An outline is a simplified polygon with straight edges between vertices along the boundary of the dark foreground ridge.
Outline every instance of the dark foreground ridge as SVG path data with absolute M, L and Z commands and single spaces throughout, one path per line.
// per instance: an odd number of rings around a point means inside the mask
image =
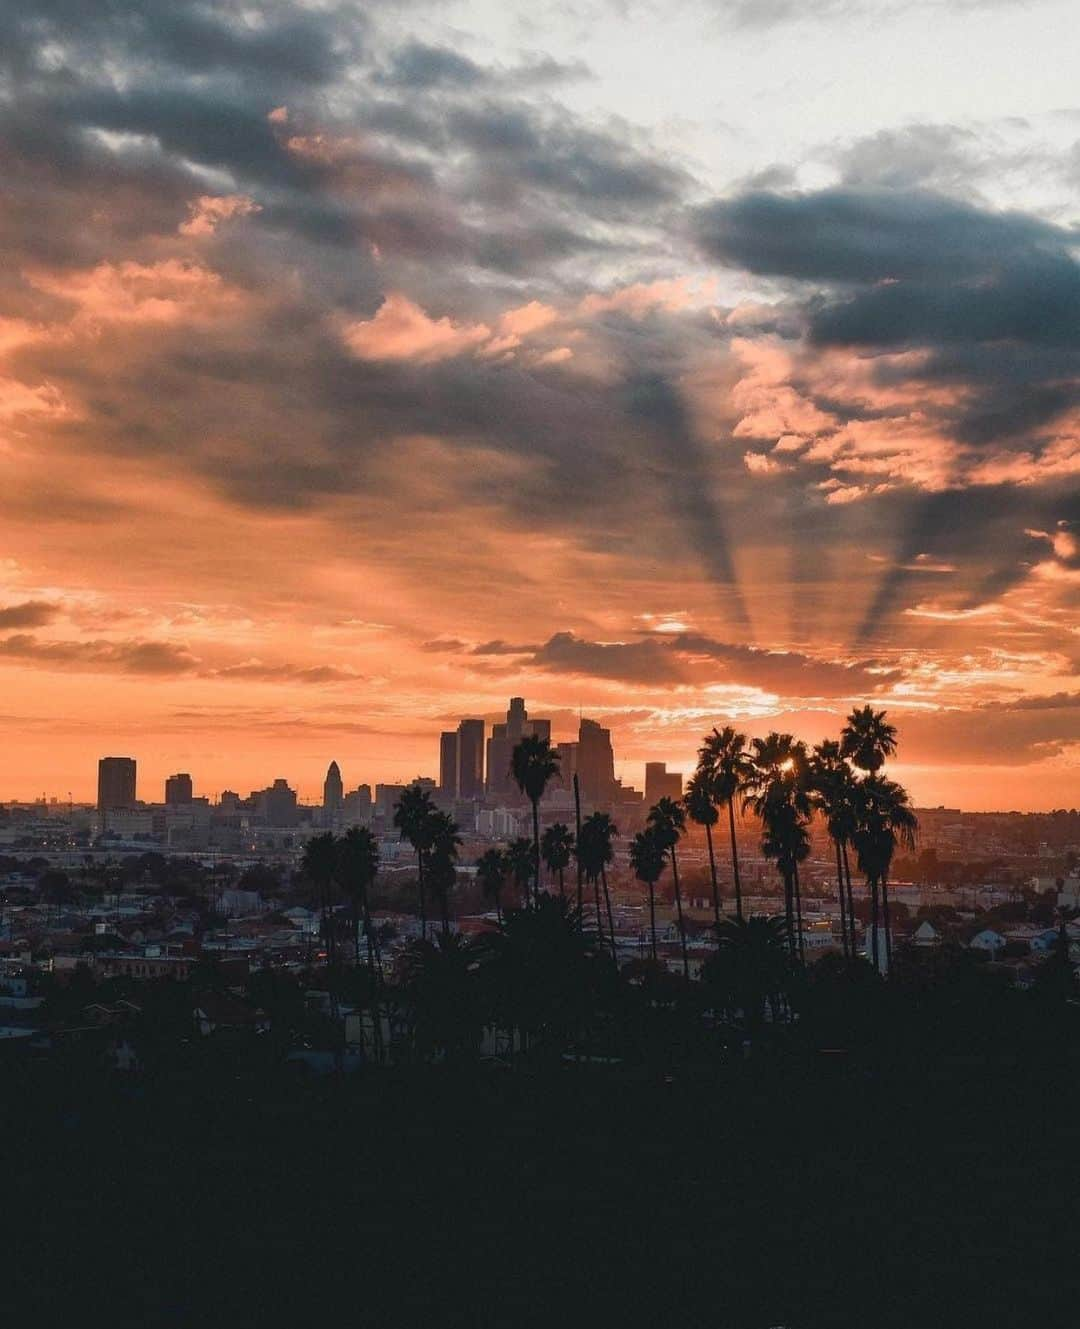
M 816 1053 L 704 1073 L 649 1076 L 579 1066 L 538 1071 L 442 1066 L 378 1068 L 344 1079 L 288 1080 L 222 1068 L 131 1079 L 58 1073 L 56 1064 L 15 1065 L 3 1089 L 5 1207 L 9 1223 L 5 1301 L 48 1325 L 82 1322 L 105 1308 L 111 1324 L 259 1325 L 268 1323 L 434 1325 L 574 1323 L 734 1326 L 740 1329 L 954 1325 L 1074 1326 L 1080 1283 L 1073 1254 L 1077 1177 L 1077 1056 L 1048 1046 L 887 1061 Z

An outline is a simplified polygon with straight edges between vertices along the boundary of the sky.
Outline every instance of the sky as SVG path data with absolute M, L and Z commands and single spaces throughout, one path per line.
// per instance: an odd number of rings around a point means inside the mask
M 571 738 L 581 712 L 612 727 L 619 774 L 638 783 L 646 759 L 686 769 L 713 724 L 833 738 L 853 704 L 885 708 L 901 732 L 895 774 L 922 804 L 1027 810 L 1080 805 L 1080 110 L 1074 70 L 1080 15 L 1073 0 L 727 0 L 354 3 L 6 0 L 0 27 L 0 797 L 93 797 L 99 755 L 135 755 L 145 799 L 171 771 L 190 770 L 200 793 L 257 788 L 282 775 L 313 800 L 334 757 L 347 786 L 436 773 L 438 733 L 468 714 L 498 719 L 514 694 Z

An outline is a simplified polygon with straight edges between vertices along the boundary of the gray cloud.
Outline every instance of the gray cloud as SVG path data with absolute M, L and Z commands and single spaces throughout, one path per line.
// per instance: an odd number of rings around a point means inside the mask
M 26 628 L 42 626 L 52 621 L 59 611 L 56 605 L 43 601 L 27 601 L 0 609 L 0 629 Z

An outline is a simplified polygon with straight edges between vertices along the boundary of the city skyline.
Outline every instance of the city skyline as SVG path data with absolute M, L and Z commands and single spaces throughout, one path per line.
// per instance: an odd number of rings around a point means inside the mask
M 854 704 L 887 708 L 907 735 L 900 776 L 920 803 L 1031 810 L 1080 803 L 1080 507 L 1080 283 L 1075 90 L 1060 52 L 1077 16 L 1068 2 L 785 4 L 539 4 L 525 14 L 477 0 L 371 8 L 252 6 L 250 13 L 206 6 L 186 39 L 135 6 L 57 15 L 14 0 L 3 33 L 6 206 L 0 218 L 8 274 L 0 285 L 1 663 L 5 741 L 0 797 L 90 791 L 95 758 L 122 742 L 150 772 L 198 770 L 212 789 L 285 770 L 314 793 L 328 754 L 385 781 L 432 770 L 431 741 L 461 716 L 495 717 L 506 694 L 527 694 L 563 735 L 581 710 L 612 730 L 623 777 L 639 785 L 648 760 L 687 770 L 699 733 L 715 724 L 833 736 Z

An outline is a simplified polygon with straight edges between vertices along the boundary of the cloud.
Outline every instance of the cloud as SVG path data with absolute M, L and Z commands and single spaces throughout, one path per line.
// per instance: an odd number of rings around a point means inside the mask
M 0 609 L 0 629 L 27 628 L 44 626 L 52 621 L 59 612 L 58 606 L 48 602 L 31 600 Z
M 21 633 L 0 639 L 0 658 L 52 666 L 62 666 L 93 672 L 110 672 L 167 676 L 190 673 L 199 662 L 185 647 L 154 641 L 137 641 L 119 642 L 100 640 L 82 641 L 44 640 L 31 634 Z
M 342 329 L 343 339 L 351 352 L 359 358 L 369 360 L 414 360 L 420 363 L 428 363 L 474 350 L 491 336 L 491 329 L 482 324 L 456 324 L 448 317 L 432 319 L 421 308 L 399 292 L 390 292 L 372 319 L 348 324 Z

